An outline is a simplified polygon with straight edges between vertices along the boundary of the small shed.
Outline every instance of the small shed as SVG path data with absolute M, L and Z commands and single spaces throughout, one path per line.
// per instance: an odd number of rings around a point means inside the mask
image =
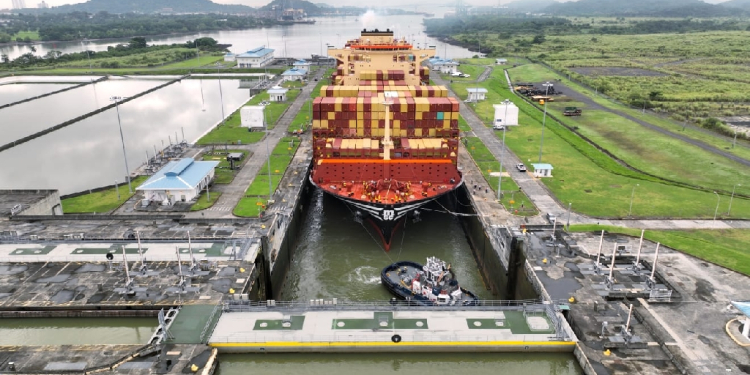
M 242 107 L 240 114 L 241 114 L 241 126 L 247 128 L 251 131 L 257 129 L 264 129 L 264 112 L 265 106 L 259 105 L 253 106 L 246 106 Z
M 507 100 L 499 104 L 492 105 L 495 109 L 494 121 L 494 125 L 518 125 L 519 109 L 516 105 L 508 100 Z
M 288 89 L 276 86 L 275 86 L 270 89 L 266 91 L 269 95 L 269 100 L 272 102 L 281 102 L 286 101 L 286 95 L 288 91 Z
M 488 92 L 488 90 L 484 88 L 469 88 L 467 90 L 468 92 L 468 96 L 467 101 L 471 102 L 482 101 L 486 99 L 486 95 Z
M 545 177 L 552 177 L 552 173 L 553 167 L 551 164 L 543 163 L 535 163 L 537 164 L 532 164 L 533 170 L 533 176 L 536 177 L 540 178 Z
M 497 58 L 495 63 L 497 64 L 495 65 L 506 65 L 508 61 L 507 60 L 506 58 Z
M 241 161 L 243 157 L 243 153 L 239 152 L 235 153 L 229 153 L 226 158 L 227 161 Z
M 293 68 L 286 71 L 281 74 L 283 78 L 284 81 L 300 81 L 304 79 L 307 75 L 307 70 L 305 69 L 297 68 Z

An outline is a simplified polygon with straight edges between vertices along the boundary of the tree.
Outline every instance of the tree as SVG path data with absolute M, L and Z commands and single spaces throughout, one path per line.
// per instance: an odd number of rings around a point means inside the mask
M 536 44 L 540 44 L 545 42 L 545 40 L 546 40 L 544 35 L 537 35 L 533 38 L 532 43 Z
M 145 38 L 143 37 L 134 37 L 129 41 L 128 46 L 133 49 L 138 49 L 147 47 L 147 43 Z
M 663 93 L 660 91 L 653 91 L 649 92 L 648 96 L 651 101 L 658 101 L 663 99 Z

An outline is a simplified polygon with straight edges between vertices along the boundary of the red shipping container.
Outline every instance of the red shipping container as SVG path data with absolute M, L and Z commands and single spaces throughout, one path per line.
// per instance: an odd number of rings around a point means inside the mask
M 459 125 L 458 124 L 458 120 L 451 120 L 450 127 L 453 129 L 458 129 Z

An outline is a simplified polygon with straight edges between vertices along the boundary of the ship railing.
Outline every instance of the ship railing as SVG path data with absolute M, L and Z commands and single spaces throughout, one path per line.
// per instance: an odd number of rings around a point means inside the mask
M 413 301 L 341 301 L 335 299 L 318 299 L 307 301 L 277 301 L 273 300 L 263 301 L 245 301 L 225 300 L 224 310 L 228 312 L 286 311 L 310 311 L 329 310 L 333 311 L 354 310 L 415 311 L 458 311 L 462 310 L 493 311 L 520 311 L 526 313 L 544 314 L 552 303 L 539 300 L 485 300 L 475 301 L 465 304 L 426 306 L 418 304 Z
M 253 343 L 262 344 L 283 341 L 299 343 L 317 343 L 324 347 L 327 343 L 335 344 L 338 348 L 344 343 L 392 343 L 394 335 L 398 335 L 400 339 L 399 345 L 419 344 L 424 342 L 449 344 L 454 342 L 484 344 L 493 343 L 499 346 L 519 346 L 529 348 L 525 343 L 531 346 L 535 343 L 570 342 L 571 340 L 563 339 L 548 332 L 524 334 L 511 334 L 508 329 L 497 329 L 495 334 L 472 335 L 435 333 L 427 330 L 401 329 L 384 328 L 373 331 L 375 334 L 345 333 L 330 335 L 311 334 L 285 330 L 282 337 L 279 333 L 257 334 L 247 334 L 239 333 L 219 336 L 215 335 L 210 339 L 209 344 L 242 344 Z

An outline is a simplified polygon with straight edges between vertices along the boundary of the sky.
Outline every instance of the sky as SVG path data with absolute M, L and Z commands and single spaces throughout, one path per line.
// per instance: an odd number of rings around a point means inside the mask
M 442 4 L 454 3 L 454 0 L 380 0 L 378 3 L 385 6 L 391 6 L 410 7 L 424 5 L 428 5 L 433 6 L 437 3 L 444 3 Z M 262 6 L 270 2 L 272 0 L 213 0 L 214 2 L 224 4 L 241 4 L 255 7 Z M 508 3 L 513 0 L 464 0 L 470 5 L 495 5 Z M 86 0 L 44 0 L 51 6 L 86 2 Z M 335 5 L 350 5 L 353 3 L 349 0 L 309 0 L 314 3 L 320 2 Z M 11 8 L 12 0 L 0 0 L 0 8 Z M 42 0 L 25 0 L 27 7 L 34 7 Z M 720 3 L 728 0 L 703 0 L 708 3 Z M 556 0 L 559 1 L 571 1 L 569 0 Z

